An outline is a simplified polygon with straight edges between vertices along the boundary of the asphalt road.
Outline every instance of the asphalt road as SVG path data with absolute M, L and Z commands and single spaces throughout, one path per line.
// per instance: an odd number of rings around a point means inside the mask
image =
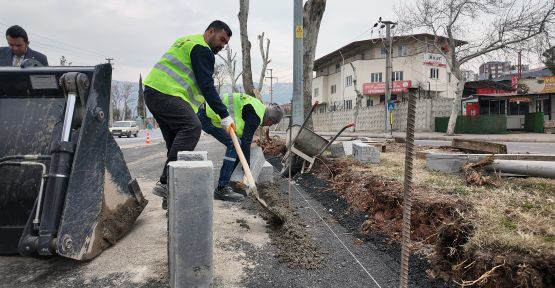
M 555 143 L 528 142 L 497 142 L 499 143 L 507 145 L 508 153 L 513 153 L 518 154 L 522 153 L 539 154 L 555 154 Z M 450 146 L 452 141 L 434 140 L 415 140 L 415 144 L 431 146 L 435 147 L 444 146 Z

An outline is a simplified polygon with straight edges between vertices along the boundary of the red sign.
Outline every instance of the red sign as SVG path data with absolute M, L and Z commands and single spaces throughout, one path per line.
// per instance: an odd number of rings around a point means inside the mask
M 385 82 L 374 82 L 372 83 L 364 83 L 363 86 L 363 94 L 367 95 L 378 94 L 384 94 L 385 92 Z M 408 80 L 404 81 L 393 81 L 392 83 L 392 87 L 391 92 L 394 93 L 408 92 L 408 89 L 411 88 L 411 80 Z
M 518 84 L 518 79 L 519 81 L 518 75 L 512 75 L 511 78 L 511 87 L 516 88 Z

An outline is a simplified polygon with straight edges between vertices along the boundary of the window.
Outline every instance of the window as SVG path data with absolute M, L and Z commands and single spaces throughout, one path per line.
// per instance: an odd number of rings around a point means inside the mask
M 408 52 L 407 47 L 406 45 L 401 45 L 399 46 L 398 47 L 398 56 L 407 56 Z
M 380 103 L 384 103 L 385 101 L 385 95 L 380 95 Z
M 352 86 L 353 80 L 352 76 L 347 76 L 346 79 L 345 86 L 347 87 Z
M 402 81 L 403 79 L 403 71 L 393 71 L 392 74 L 392 81 Z
M 335 85 L 331 85 L 331 94 L 335 94 L 336 92 L 336 85 L 334 84 Z
M 381 72 L 379 73 L 371 73 L 371 82 L 382 82 L 382 74 Z
M 384 57 L 387 55 L 387 51 L 385 47 L 382 47 L 380 50 L 380 54 L 383 58 Z
M 319 97 L 319 88 L 315 88 L 314 91 L 314 95 L 312 96 L 316 97 Z
M 451 75 L 453 75 L 449 72 L 447 73 L 448 77 L 448 82 L 451 82 Z
M 345 104 L 347 110 L 348 109 L 352 109 L 352 100 L 347 100 Z
M 369 107 L 373 106 L 373 101 L 371 99 L 367 99 L 366 104 L 367 107 Z
M 430 78 L 433 79 L 439 79 L 439 69 L 437 68 L 431 68 L 430 71 Z
M 341 70 L 341 65 L 340 64 L 336 64 L 335 69 L 336 67 L 336 72 L 340 72 Z
M 524 115 L 528 114 L 529 110 L 529 103 L 527 102 L 509 102 L 509 115 Z

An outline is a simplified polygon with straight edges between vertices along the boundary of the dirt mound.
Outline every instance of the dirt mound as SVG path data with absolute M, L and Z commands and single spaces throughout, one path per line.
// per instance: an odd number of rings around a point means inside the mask
M 262 149 L 264 153 L 265 154 L 269 156 L 275 156 L 284 155 L 286 151 L 285 141 L 278 136 L 274 136 L 270 138 L 264 138 L 261 140 L 259 139 L 255 140 L 255 144 L 256 142 Z
M 434 265 L 430 275 L 441 278 L 448 282 L 453 281 L 464 287 L 555 287 L 555 257 L 535 257 L 526 252 L 499 248 L 495 251 L 490 247 L 479 250 L 466 249 L 465 245 L 475 231 L 472 222 L 476 214 L 470 203 L 463 198 L 423 186 L 415 186 L 412 196 L 411 235 L 411 250 L 428 256 Z M 369 166 L 348 159 L 332 160 L 324 159 L 321 165 L 314 166 L 313 173 L 320 178 L 328 180 L 328 188 L 323 189 L 335 192 L 338 196 L 346 201 L 353 212 L 362 212 L 368 215 L 360 227 L 360 232 L 365 235 L 384 233 L 393 241 L 399 242 L 402 234 L 403 183 L 386 177 L 373 175 Z
M 276 212 L 281 217 L 285 220 L 283 223 L 276 223 L 273 217 L 266 212 L 254 198 L 243 202 L 243 206 L 247 209 L 255 209 L 259 211 L 263 214 L 263 218 L 267 220 L 270 238 L 277 249 L 276 256 L 280 262 L 286 263 L 290 268 L 315 269 L 323 267 L 326 254 L 306 231 L 306 226 L 298 216 L 299 215 L 288 207 L 287 194 L 281 192 L 278 186 L 273 184 L 258 185 L 258 191 L 260 195 L 266 202 L 272 211 Z

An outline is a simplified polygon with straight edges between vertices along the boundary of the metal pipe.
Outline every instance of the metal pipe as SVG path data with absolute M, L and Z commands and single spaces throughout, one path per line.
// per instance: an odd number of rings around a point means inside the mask
M 71 131 L 71 124 L 74 112 L 76 100 L 76 93 L 74 92 L 69 92 L 67 101 L 66 106 L 63 125 L 62 136 L 61 141 L 68 142 Z
M 538 161 L 516 160 L 495 160 L 492 164 L 486 167 L 487 170 L 506 173 L 524 175 L 536 177 L 551 178 L 555 178 L 555 163 L 551 161 Z
M 298 124 L 302 121 L 304 113 L 303 65 L 303 40 L 304 36 L 303 17 L 303 0 L 294 0 L 294 29 L 293 33 L 294 37 L 293 62 L 293 86 L 292 109 L 292 116 L 293 124 Z
M 0 158 L 0 162 L 3 162 L 11 160 L 50 160 L 52 156 L 48 155 L 42 155 L 38 154 L 40 155 L 13 155 Z

